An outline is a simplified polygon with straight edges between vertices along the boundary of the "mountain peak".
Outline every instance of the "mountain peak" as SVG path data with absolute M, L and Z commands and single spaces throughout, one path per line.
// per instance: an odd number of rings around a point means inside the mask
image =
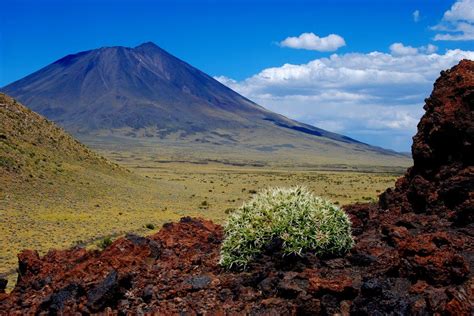
M 149 42 L 145 42 L 135 47 L 135 49 L 140 48 L 161 48 L 153 42 L 151 41 L 147 41 Z
M 175 57 L 170 54 L 166 51 L 154 43 L 150 41 L 141 44 L 133 48 L 129 48 L 133 51 L 142 54 L 151 56 L 157 54 L 162 55 L 166 55 L 175 58 Z

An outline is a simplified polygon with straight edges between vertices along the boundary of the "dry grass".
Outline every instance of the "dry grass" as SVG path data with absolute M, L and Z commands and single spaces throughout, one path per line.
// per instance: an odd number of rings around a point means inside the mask
M 317 195 L 327 198 L 340 205 L 358 201 L 367 201 L 374 200 L 379 192 L 392 185 L 398 175 L 379 173 L 336 172 L 309 170 L 270 169 L 264 168 L 231 166 L 214 163 L 199 165 L 188 163 L 167 163 L 143 168 L 126 160 L 122 162 L 133 170 L 131 175 L 119 177 L 101 175 L 100 181 L 82 185 L 86 180 L 76 179 L 68 185 L 64 184 L 60 187 L 45 184 L 40 187 L 29 187 L 17 188 L 16 193 L 0 198 L 0 254 L 0 273 L 9 273 L 10 287 L 16 277 L 11 273 L 17 266 L 16 254 L 24 248 L 37 249 L 43 254 L 52 248 L 63 248 L 78 244 L 94 245 L 105 236 L 116 236 L 129 232 L 148 234 L 152 231 L 144 227 L 151 222 L 158 228 L 165 222 L 175 220 L 186 215 L 206 217 L 222 224 L 231 210 L 239 207 L 257 191 L 270 186 L 285 186 L 304 185 Z M 92 179 L 94 170 L 83 169 L 80 173 L 84 179 Z

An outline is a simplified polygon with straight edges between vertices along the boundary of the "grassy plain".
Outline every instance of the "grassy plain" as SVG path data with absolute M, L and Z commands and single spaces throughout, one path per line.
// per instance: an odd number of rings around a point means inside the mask
M 0 196 L 0 274 L 8 274 L 10 288 L 14 283 L 17 263 L 16 254 L 25 248 L 36 249 L 42 254 L 53 248 L 63 248 L 75 245 L 94 245 L 107 236 L 117 237 L 128 232 L 147 234 L 154 232 L 144 226 L 152 223 L 157 230 L 164 223 L 187 215 L 205 217 L 222 224 L 229 212 L 238 207 L 258 190 L 270 186 L 281 186 L 304 185 L 316 194 L 328 198 L 341 205 L 354 202 L 374 200 L 379 193 L 393 184 L 398 174 L 381 172 L 327 171 L 303 168 L 287 168 L 240 166 L 214 162 L 205 163 L 187 162 L 145 162 L 146 158 L 128 153 L 105 153 L 108 157 L 133 171 L 120 177 L 100 174 L 100 181 L 84 182 L 94 177 L 94 170 L 85 168 L 59 185 L 46 184 L 27 186 L 11 190 L 14 194 Z M 76 177 L 80 173 L 85 180 Z

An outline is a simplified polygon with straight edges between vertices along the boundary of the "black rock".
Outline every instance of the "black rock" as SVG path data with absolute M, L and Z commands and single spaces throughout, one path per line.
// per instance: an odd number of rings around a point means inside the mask
M 88 307 L 94 311 L 98 311 L 107 306 L 108 303 L 112 301 L 117 292 L 119 286 L 118 275 L 117 270 L 112 270 L 103 281 L 98 284 L 92 289 L 88 291 L 87 296 L 87 303 Z
M 160 257 L 161 253 L 161 248 L 160 244 L 155 241 L 151 239 L 133 234 L 127 234 L 126 237 L 127 240 L 131 241 L 134 245 L 139 246 L 148 246 L 150 249 L 150 257 L 156 259 Z
M 194 276 L 188 279 L 187 282 L 187 283 L 191 285 L 193 290 L 199 290 L 205 288 L 210 284 L 211 280 L 211 279 L 209 276 L 205 275 L 197 275 L 199 276 Z
M 83 294 L 83 288 L 79 284 L 73 283 L 60 290 L 55 292 L 43 301 L 40 307 L 41 310 L 47 311 L 51 314 L 56 314 L 62 311 L 67 301 L 74 299 Z
M 8 283 L 8 280 L 4 278 L 0 278 L 0 293 L 5 293 L 5 290 Z
M 376 258 L 373 256 L 367 254 L 355 253 L 348 257 L 350 263 L 356 266 L 368 266 L 372 263 L 376 261 Z
M 142 300 L 143 298 L 144 302 L 149 303 L 153 298 L 154 293 L 153 289 L 153 285 L 149 284 L 143 289 Z

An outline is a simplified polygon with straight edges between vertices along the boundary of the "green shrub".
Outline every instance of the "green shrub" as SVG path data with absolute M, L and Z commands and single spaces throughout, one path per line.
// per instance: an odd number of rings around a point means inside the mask
M 155 229 L 155 225 L 151 223 L 149 223 L 145 225 L 146 228 L 151 230 Z
M 224 230 L 225 236 L 221 250 L 220 264 L 228 269 L 235 266 L 244 268 L 253 259 L 275 240 L 280 240 L 282 244 L 282 252 L 286 255 L 294 254 L 302 256 L 304 252 L 312 252 L 318 255 L 337 255 L 345 253 L 352 247 L 354 242 L 351 233 L 351 221 L 345 212 L 335 205 L 320 197 L 315 196 L 306 189 L 301 187 L 293 188 L 274 188 L 265 190 L 256 195 L 252 199 L 230 215 Z
M 4 156 L 0 157 L 0 167 L 2 167 L 11 168 L 15 166 L 15 160 L 9 157 L 2 157 Z
M 108 236 L 104 238 L 98 243 L 98 247 L 103 250 L 104 250 L 112 244 L 113 242 L 111 237 Z

